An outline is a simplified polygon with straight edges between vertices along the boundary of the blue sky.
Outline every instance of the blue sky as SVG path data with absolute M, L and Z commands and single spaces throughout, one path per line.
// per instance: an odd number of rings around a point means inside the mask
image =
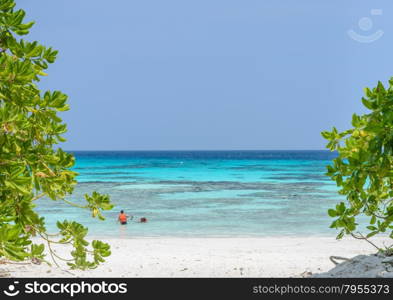
M 382 1 L 350 0 L 267 0 L 263 1 L 201 0 L 196 1 L 150 0 L 139 1 L 121 0 L 112 1 L 88 0 L 18 0 L 18 6 L 27 10 L 27 20 L 37 21 L 28 38 L 60 50 L 59 59 L 49 70 L 49 76 L 39 84 L 43 89 L 60 90 L 68 94 L 71 110 L 62 115 L 69 128 L 63 148 L 73 150 L 212 149 L 323 149 L 325 144 L 319 132 L 335 125 L 341 130 L 348 127 L 353 112 L 363 113 L 360 100 L 364 86 L 374 86 L 378 79 L 386 82 L 393 74 L 392 46 L 393 38 L 393 2 L 389 0 Z M 361 43 L 348 36 L 349 29 L 370 39 L 377 30 L 384 32 L 382 37 L 372 43 Z

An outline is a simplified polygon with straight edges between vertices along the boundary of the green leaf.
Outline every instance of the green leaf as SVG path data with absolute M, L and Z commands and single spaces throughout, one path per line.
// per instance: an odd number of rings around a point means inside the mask
M 379 233 L 379 231 L 374 231 L 368 234 L 367 235 L 366 237 L 369 238 Z
M 331 217 L 336 217 L 337 215 L 337 214 L 336 210 L 332 209 L 329 209 L 328 211 L 328 215 Z
M 344 202 L 342 202 L 336 206 L 336 209 L 337 215 L 342 215 L 345 211 L 346 208 Z
M 370 101 L 364 98 L 362 98 L 362 102 L 365 107 L 371 110 L 374 108 L 373 102 Z

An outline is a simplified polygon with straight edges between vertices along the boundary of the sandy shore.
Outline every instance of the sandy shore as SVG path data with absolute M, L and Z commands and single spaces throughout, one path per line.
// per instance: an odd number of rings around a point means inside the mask
M 348 238 L 338 241 L 333 237 L 267 237 L 265 238 L 146 238 L 124 239 L 106 239 L 112 245 L 112 254 L 103 265 L 94 270 L 82 271 L 69 270 L 65 267 L 60 268 L 50 267 L 45 264 L 38 265 L 26 264 L 1 264 L 0 269 L 7 272 L 13 277 L 299 277 L 302 272 L 309 271 L 314 274 L 324 272 L 334 267 L 333 263 L 328 259 L 331 255 L 347 257 L 353 257 L 360 254 L 368 254 L 375 253 L 375 249 L 366 242 Z M 66 248 L 57 248 L 57 254 L 65 255 Z M 382 244 L 383 239 L 378 238 L 373 241 Z

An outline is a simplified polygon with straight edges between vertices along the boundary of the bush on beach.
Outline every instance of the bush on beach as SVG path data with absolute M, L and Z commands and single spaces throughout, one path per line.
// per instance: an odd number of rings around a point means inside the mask
M 388 233 L 390 238 L 393 238 L 393 115 L 393 77 L 386 88 L 380 81 L 374 89 L 364 88 L 365 95 L 362 99 L 362 103 L 370 112 L 363 115 L 354 114 L 352 118 L 352 128 L 342 132 L 333 127 L 332 131 L 321 132 L 323 137 L 328 140 L 327 148 L 338 153 L 338 157 L 334 159 L 332 165 L 327 166 L 327 176 L 334 180 L 340 189 L 339 194 L 346 196 L 347 203 L 341 202 L 328 211 L 329 216 L 336 219 L 331 223 L 331 228 L 336 228 L 340 230 L 337 237 L 339 239 L 348 234 L 358 239 L 362 239 L 370 243 L 380 251 L 392 255 L 392 245 L 381 248 L 370 241 L 371 236 L 381 233 Z M 359 232 L 356 218 L 361 214 L 369 217 L 368 231 L 365 235 Z
M 20 9 L 15 9 L 15 0 L 0 0 L 0 258 L 11 260 L 20 260 L 30 259 L 34 262 L 45 260 L 45 245 L 54 262 L 64 259 L 71 268 L 87 269 L 95 267 L 111 254 L 109 244 L 94 240 L 91 244 L 86 241 L 87 228 L 75 222 L 66 220 L 56 222 L 59 232 L 55 234 L 47 233 L 44 218 L 35 213 L 36 200 L 46 196 L 47 201 L 64 201 L 71 205 L 90 210 L 93 217 L 104 219 L 101 211 L 113 208 L 108 196 L 94 192 L 90 195 L 85 195 L 85 204 L 77 204 L 67 200 L 66 196 L 72 193 L 76 182 L 77 173 L 69 169 L 74 165 L 75 158 L 56 145 L 66 140 L 61 136 L 68 130 L 57 113 L 68 110 L 67 96 L 59 91 L 40 91 L 37 85 L 41 77 L 47 75 L 44 71 L 55 61 L 58 51 L 41 45 L 37 41 L 29 42 L 17 37 L 28 34 L 34 22 L 24 22 L 25 12 Z M 51 248 L 52 243 L 68 244 L 73 247 L 70 258 L 59 257 Z M 31 239 L 35 236 L 42 238 L 44 243 L 35 245 Z

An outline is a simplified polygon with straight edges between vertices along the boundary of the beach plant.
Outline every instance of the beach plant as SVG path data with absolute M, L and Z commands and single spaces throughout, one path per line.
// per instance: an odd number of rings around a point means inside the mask
M 90 243 L 86 240 L 88 229 L 75 221 L 61 220 L 57 221 L 58 233 L 49 234 L 45 225 L 45 219 L 36 212 L 38 198 L 42 206 L 48 201 L 63 201 L 78 208 L 91 210 L 92 217 L 103 219 L 102 211 L 113 208 L 108 196 L 94 192 L 75 204 L 65 198 L 72 193 L 75 186 L 77 173 L 71 169 L 75 162 L 73 155 L 62 150 L 58 144 L 65 141 L 63 135 L 67 130 L 66 125 L 59 116 L 59 112 L 63 112 L 69 109 L 66 95 L 59 91 L 40 91 L 38 84 L 49 65 L 55 61 L 58 51 L 41 45 L 36 41 L 30 42 L 19 37 L 27 35 L 34 22 L 24 22 L 25 11 L 15 8 L 15 0 L 0 0 L 0 258 L 10 261 L 31 259 L 35 264 L 45 260 L 45 253 L 49 253 L 55 263 L 64 260 L 72 268 L 86 269 L 95 267 L 110 255 L 110 248 L 108 244 L 95 240 Z M 53 249 L 54 244 L 69 245 L 71 251 L 69 257 L 60 257 Z
M 332 151 L 337 151 L 338 156 L 333 160 L 333 164 L 327 166 L 327 176 L 334 180 L 339 188 L 339 194 L 344 195 L 347 201 L 341 202 L 334 208 L 328 210 L 329 217 L 335 218 L 330 227 L 339 229 L 338 240 L 347 234 L 359 239 L 363 239 L 387 254 L 392 254 L 392 245 L 378 246 L 369 239 L 376 234 L 386 234 L 393 239 L 393 110 L 393 78 L 391 78 L 387 88 L 380 81 L 375 88 L 365 88 L 362 103 L 368 111 L 364 115 L 352 114 L 352 128 L 339 132 L 335 127 L 330 131 L 322 131 L 322 136 L 328 141 L 327 147 Z M 357 221 L 362 214 L 368 221 L 366 233 L 361 233 Z

